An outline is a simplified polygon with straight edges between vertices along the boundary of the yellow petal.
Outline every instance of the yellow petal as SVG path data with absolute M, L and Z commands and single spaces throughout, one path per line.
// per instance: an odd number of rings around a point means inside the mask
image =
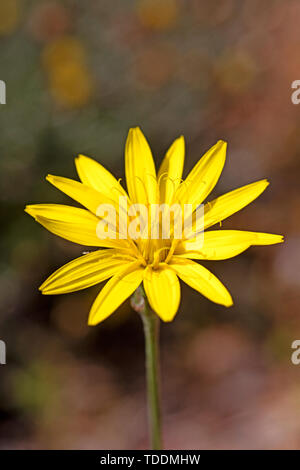
M 48 230 L 56 235 L 80 245 L 89 246 L 114 247 L 123 248 L 129 247 L 128 240 L 108 239 L 100 239 L 97 235 L 97 224 L 99 223 L 99 219 L 90 212 L 84 209 L 70 206 L 55 204 L 38 204 L 36 205 L 27 205 L 25 211 L 28 213 L 38 222 Z
M 230 294 L 226 288 L 217 277 L 216 277 L 208 270 L 204 266 L 187 259 L 182 259 L 174 256 L 170 263 L 170 267 L 175 270 L 176 274 L 186 283 L 191 287 L 199 292 L 213 302 L 223 305 L 227 307 L 231 306 L 233 302 Z
M 178 279 L 176 273 L 166 266 L 155 270 L 149 267 L 145 270 L 144 277 L 144 286 L 147 297 L 152 308 L 163 321 L 167 322 L 172 321 L 178 309 L 180 301 L 180 284 Z
M 184 163 L 185 150 L 185 146 L 184 137 L 182 136 L 175 140 L 167 152 L 161 165 L 159 171 L 158 175 L 160 198 L 160 203 L 171 204 L 175 193 L 181 181 Z
M 57 270 L 40 286 L 41 293 L 49 295 L 60 294 L 72 292 L 86 288 L 101 282 L 116 274 L 123 268 L 132 263 L 133 259 L 125 255 L 122 256 L 119 250 L 108 249 L 106 250 L 98 250 L 80 257 L 68 263 Z
M 254 200 L 265 190 L 270 183 L 265 179 L 247 185 L 227 193 L 206 204 L 204 212 L 204 227 L 205 229 L 223 220 L 242 209 Z
M 46 179 L 53 185 L 73 199 L 81 204 L 95 214 L 96 214 L 98 209 L 101 204 L 110 204 L 115 207 L 116 205 L 114 200 L 108 197 L 91 187 L 74 180 L 67 178 L 51 175 L 47 175 Z
M 25 211 L 33 217 L 35 218 L 41 216 L 47 218 L 51 220 L 57 220 L 61 221 L 78 223 L 83 225 L 87 223 L 92 223 L 94 228 L 94 224 L 98 222 L 99 220 L 95 215 L 88 211 L 88 210 L 71 206 L 59 204 L 36 204 L 34 205 L 26 205 Z
M 182 204 L 191 204 L 195 208 L 204 201 L 215 186 L 223 169 L 226 157 L 226 149 L 227 145 L 226 142 L 219 140 L 214 146 L 209 149 L 194 167 L 185 180 L 180 185 L 176 193 L 175 198 Z
M 271 245 L 280 243 L 284 242 L 284 237 L 281 235 L 265 233 L 255 232 L 250 232 L 248 233 L 253 233 L 255 236 L 255 242 L 251 244 L 254 245 L 258 245 L 256 246 L 263 245 Z
M 151 151 L 147 141 L 139 128 L 132 128 L 129 131 L 126 143 L 125 152 L 125 165 L 126 179 L 129 196 L 132 202 L 133 203 L 148 204 L 153 204 L 157 203 L 157 195 L 158 191 L 155 167 Z
M 114 176 L 98 162 L 88 157 L 80 155 L 75 159 L 76 168 L 79 176 L 83 184 L 89 186 L 98 191 L 107 197 L 118 201 L 120 196 L 128 197 L 125 191 Z
M 231 230 L 218 230 L 216 231 L 209 231 L 199 235 L 193 239 L 181 242 L 177 245 L 175 254 L 183 258 L 215 260 L 222 260 L 234 257 L 253 245 L 269 245 L 283 242 L 283 236 L 265 233 L 245 231 Z
M 124 270 L 122 270 L 108 281 L 100 292 L 92 306 L 89 316 L 89 320 L 88 321 L 89 325 L 95 325 L 106 319 L 109 316 L 135 291 L 142 281 L 144 268 L 140 267 L 136 261 Z

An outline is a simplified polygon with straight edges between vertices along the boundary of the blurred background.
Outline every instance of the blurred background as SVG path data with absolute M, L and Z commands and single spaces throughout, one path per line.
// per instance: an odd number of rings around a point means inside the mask
M 220 138 L 228 141 L 228 161 L 212 197 L 267 176 L 272 184 L 256 202 L 223 223 L 223 227 L 285 234 L 284 245 L 251 248 L 241 256 L 227 261 L 205 263 L 230 289 L 236 305 L 228 309 L 215 305 L 184 286 L 180 310 L 174 322 L 162 326 L 162 381 L 165 447 L 176 449 L 293 449 L 300 448 L 300 367 L 291 363 L 291 342 L 300 338 L 300 197 L 299 188 L 300 166 L 300 107 L 291 103 L 291 82 L 300 78 L 299 31 L 300 2 L 296 0 L 244 0 L 209 0 L 131 0 L 100 1 L 0 0 L 0 79 L 7 83 L 7 104 L 0 107 L 1 260 L 0 267 L 0 338 L 7 343 L 7 365 L 0 366 L 0 449 L 143 449 L 148 447 L 145 394 L 143 337 L 140 319 L 127 302 L 101 326 L 87 327 L 88 311 L 100 287 L 56 297 L 39 295 L 38 285 L 60 265 L 82 254 L 85 249 L 48 233 L 24 212 L 25 204 L 46 202 L 73 203 L 43 179 L 47 173 L 76 178 L 74 158 L 79 152 L 94 157 L 120 178 L 124 177 L 124 144 L 129 127 L 140 125 L 149 140 L 158 164 L 173 139 L 184 133 L 187 147 L 186 173 L 206 150 Z

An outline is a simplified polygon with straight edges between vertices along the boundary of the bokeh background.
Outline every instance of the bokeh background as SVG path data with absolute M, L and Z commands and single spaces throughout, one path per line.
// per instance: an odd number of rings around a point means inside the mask
M 63 296 L 43 297 L 37 290 L 42 281 L 62 264 L 82 254 L 85 249 L 51 235 L 23 212 L 25 204 L 45 202 L 69 203 L 68 199 L 43 179 L 49 173 L 76 178 L 73 159 L 79 152 L 94 157 L 120 177 L 124 177 L 123 147 L 129 127 L 140 125 L 151 143 L 157 164 L 174 138 L 184 133 L 187 145 L 186 172 L 220 138 L 228 141 L 228 161 L 213 196 L 268 176 L 272 184 L 256 202 L 223 223 L 223 227 L 285 234 L 286 242 L 280 246 L 252 248 L 233 260 L 206 263 L 223 281 L 233 294 L 235 306 L 229 310 L 211 303 L 185 286 L 180 310 L 173 324 L 162 325 L 162 380 L 165 447 L 176 449 L 253 449 L 300 448 L 300 367 L 291 363 L 291 342 L 300 338 L 300 192 L 300 108 L 291 102 L 291 82 L 300 78 L 299 31 L 300 1 L 214 0 L 124 0 L 104 1 L 0 0 L 0 79 L 7 83 L 7 104 L 0 106 L 1 259 L 0 270 L 0 338 L 7 343 L 7 365 L 0 366 L 0 447 L 4 449 L 142 449 L 148 446 L 145 393 L 143 336 L 140 320 L 127 302 L 101 326 L 87 327 L 88 310 L 100 287 Z

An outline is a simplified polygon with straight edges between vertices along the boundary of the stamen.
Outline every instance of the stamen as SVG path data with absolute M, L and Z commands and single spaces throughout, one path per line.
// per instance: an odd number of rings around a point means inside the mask
M 180 240 L 173 240 L 172 242 L 171 249 L 170 249 L 168 254 L 165 260 L 166 263 L 168 263 L 173 255 L 176 248 Z
M 160 255 L 162 251 L 168 250 L 168 247 L 163 247 L 155 251 L 154 255 L 153 264 L 153 269 L 157 269 L 161 261 Z
M 166 172 L 164 173 L 163 173 L 159 176 L 158 181 L 158 186 L 160 186 L 161 181 L 164 177 L 165 178 L 167 179 L 168 177 L 168 173 Z
M 118 193 L 120 194 L 118 195 L 125 196 L 123 190 L 123 189 L 121 186 L 120 188 L 116 186 L 114 186 L 110 188 L 112 192 L 115 191 Z M 119 181 L 118 182 L 119 184 Z

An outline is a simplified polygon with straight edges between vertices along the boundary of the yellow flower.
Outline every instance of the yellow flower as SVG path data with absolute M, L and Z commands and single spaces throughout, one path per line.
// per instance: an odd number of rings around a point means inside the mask
M 63 294 L 83 289 L 109 279 L 94 302 L 89 315 L 89 325 L 95 325 L 107 318 L 143 283 L 145 292 L 152 308 L 163 321 L 171 321 L 177 312 L 180 301 L 180 279 L 212 301 L 228 307 L 233 304 L 231 295 L 222 283 L 206 268 L 195 260 L 224 260 L 240 254 L 252 245 L 269 245 L 283 242 L 283 237 L 279 235 L 235 230 L 206 230 L 243 208 L 259 196 L 269 184 L 265 179 L 234 190 L 204 205 L 203 230 L 195 235 L 191 227 L 181 238 L 175 238 L 174 232 L 179 219 L 174 216 L 174 230 L 169 239 L 140 236 L 136 238 L 122 237 L 120 221 L 115 238 L 98 238 L 97 229 L 100 219 L 98 209 L 101 204 L 108 204 L 119 208 L 120 195 L 131 206 L 138 203 L 149 207 L 153 204 L 190 204 L 194 212 L 215 187 L 224 166 L 226 154 L 226 142 L 220 141 L 205 153 L 183 182 L 182 179 L 185 149 L 184 138 L 180 136 L 168 150 L 157 175 L 150 148 L 140 128 L 129 130 L 125 151 L 125 166 L 128 195 L 112 174 L 96 161 L 81 155 L 74 160 L 81 182 L 48 174 L 47 180 L 70 197 L 81 204 L 84 208 L 53 204 L 28 205 L 25 210 L 52 233 L 78 244 L 102 248 L 75 259 L 54 272 L 40 287 L 43 294 Z M 159 220 L 151 220 L 151 225 Z M 126 213 L 127 220 L 132 218 Z

